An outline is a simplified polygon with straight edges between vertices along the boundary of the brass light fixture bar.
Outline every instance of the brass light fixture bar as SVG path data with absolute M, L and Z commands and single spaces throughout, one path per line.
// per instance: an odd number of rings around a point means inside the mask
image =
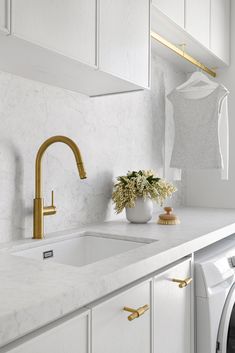
M 215 72 L 194 58 L 190 55 L 185 52 L 186 51 L 179 48 L 167 40 L 157 33 L 153 31 L 151 31 L 151 37 L 165 46 L 174 52 L 178 55 L 182 57 L 194 65 L 199 68 L 213 77 L 216 77 L 216 72 Z

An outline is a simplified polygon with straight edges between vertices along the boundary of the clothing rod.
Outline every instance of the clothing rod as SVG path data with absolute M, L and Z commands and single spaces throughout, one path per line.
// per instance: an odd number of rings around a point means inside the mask
M 214 77 L 216 77 L 216 72 L 215 72 L 204 65 L 183 50 L 179 48 L 161 36 L 155 32 L 153 31 L 151 31 L 151 37 L 165 46 L 194 65 L 204 71 L 210 75 Z

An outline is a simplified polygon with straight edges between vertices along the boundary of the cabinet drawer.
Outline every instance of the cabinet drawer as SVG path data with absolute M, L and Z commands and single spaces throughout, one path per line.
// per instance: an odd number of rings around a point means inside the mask
M 100 304 L 92 309 L 92 353 L 151 353 L 151 308 L 138 318 L 135 319 L 129 322 L 128 317 L 131 313 L 123 310 L 125 306 L 133 308 L 138 308 L 148 304 L 150 307 L 151 297 L 151 281 L 147 281 L 124 292 Z
M 156 276 L 154 280 L 154 348 L 155 353 L 161 352 L 174 353 L 189 353 L 191 349 L 191 293 L 192 287 L 191 283 L 181 289 L 179 283 L 173 281 L 173 279 L 187 279 L 191 277 L 191 258 L 184 261 Z
M 28 335 L 27 338 L 23 338 L 18 342 L 9 345 L 9 348 L 3 349 L 3 353 L 47 353 L 45 352 L 54 353 L 89 353 L 89 312 L 85 311 L 80 314 L 73 317 L 69 319 L 62 319 L 57 323 L 52 324 L 42 329 L 37 331 L 33 334 Z

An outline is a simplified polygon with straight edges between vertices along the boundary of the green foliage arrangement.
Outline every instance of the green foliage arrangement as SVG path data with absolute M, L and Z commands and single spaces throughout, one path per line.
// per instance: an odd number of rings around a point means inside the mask
M 116 212 L 119 213 L 126 207 L 130 207 L 131 208 L 135 207 L 135 202 L 138 197 L 149 198 L 158 203 L 162 205 L 164 200 L 172 195 L 177 190 L 173 184 L 161 178 L 157 177 L 153 170 L 141 170 L 139 171 L 129 171 L 126 176 L 121 176 L 117 177 L 117 182 L 114 186 L 112 197 L 115 207 Z

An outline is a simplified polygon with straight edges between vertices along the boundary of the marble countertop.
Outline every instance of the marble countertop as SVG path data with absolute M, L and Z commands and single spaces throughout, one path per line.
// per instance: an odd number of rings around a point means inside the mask
M 83 267 L 75 267 L 49 262 L 45 262 L 16 256 L 10 253 L 26 247 L 31 247 L 35 240 L 29 239 L 3 244 L 0 247 L 0 347 L 38 328 L 86 305 L 122 287 L 164 267 L 181 258 L 227 237 L 235 233 L 235 209 L 186 208 L 177 209 L 177 214 L 181 220 L 181 224 L 174 226 L 157 225 L 154 221 L 147 224 L 130 224 L 125 221 L 114 221 L 91 225 L 75 231 L 66 232 L 67 234 L 89 232 L 103 233 L 123 236 L 159 240 Z M 65 232 L 58 232 L 41 241 L 40 245 L 50 243 L 56 237 L 66 237 Z

